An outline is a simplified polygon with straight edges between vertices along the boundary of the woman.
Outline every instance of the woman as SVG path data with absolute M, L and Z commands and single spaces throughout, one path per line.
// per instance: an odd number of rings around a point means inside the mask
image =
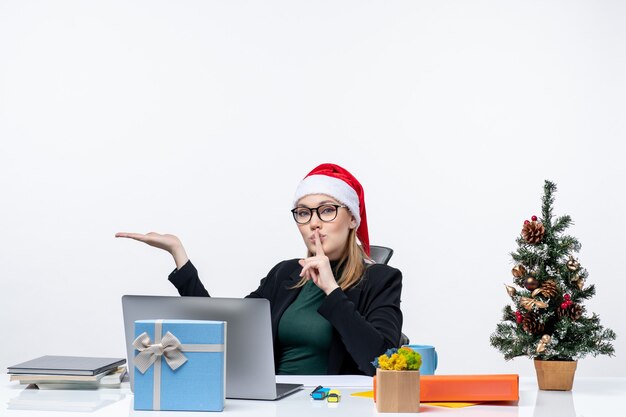
M 322 164 L 309 173 L 298 186 L 294 197 L 292 213 L 307 248 L 307 258 L 283 261 L 275 266 L 248 297 L 269 299 L 271 307 L 276 374 L 360 374 L 373 375 L 375 370 L 371 363 L 375 357 L 398 345 L 401 336 L 402 316 L 400 305 L 402 278 L 400 271 L 386 265 L 376 264 L 369 259 L 369 241 L 362 185 L 346 170 L 334 164 Z M 131 238 L 168 251 L 174 258 L 177 267 L 168 277 L 182 296 L 209 296 L 178 238 L 174 235 L 123 233 L 117 233 L 116 237 Z

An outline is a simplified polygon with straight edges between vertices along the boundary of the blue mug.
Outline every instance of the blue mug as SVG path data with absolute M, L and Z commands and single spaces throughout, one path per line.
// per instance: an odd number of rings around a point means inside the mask
M 407 346 L 420 354 L 422 359 L 422 364 L 420 370 L 420 375 L 434 375 L 437 367 L 438 361 L 438 356 L 434 346 L 428 345 L 405 345 Z

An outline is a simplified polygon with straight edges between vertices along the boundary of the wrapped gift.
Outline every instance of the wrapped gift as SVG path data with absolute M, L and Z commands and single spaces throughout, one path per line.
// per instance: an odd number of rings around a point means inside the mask
M 133 345 L 135 349 L 134 365 L 134 410 L 207 411 L 223 411 L 225 399 L 225 362 L 226 322 L 191 320 L 137 320 L 135 324 L 135 338 Z

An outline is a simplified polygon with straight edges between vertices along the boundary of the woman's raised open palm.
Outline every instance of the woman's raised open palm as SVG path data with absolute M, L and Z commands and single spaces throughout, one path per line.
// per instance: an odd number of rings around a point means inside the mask
M 125 232 L 119 232 L 115 234 L 115 238 L 127 238 L 139 241 L 168 252 L 173 256 L 177 267 L 179 270 L 188 260 L 188 258 L 181 241 L 177 236 L 170 234 L 160 234 L 155 232 L 151 232 L 146 234 Z

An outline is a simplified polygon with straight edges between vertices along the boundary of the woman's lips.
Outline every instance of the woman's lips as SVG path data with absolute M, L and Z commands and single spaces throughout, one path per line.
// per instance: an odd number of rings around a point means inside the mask
M 310 242 L 314 244 L 315 244 L 316 240 L 315 235 L 312 235 L 309 239 Z M 322 243 L 325 239 L 326 235 L 320 235 L 320 240 Z

